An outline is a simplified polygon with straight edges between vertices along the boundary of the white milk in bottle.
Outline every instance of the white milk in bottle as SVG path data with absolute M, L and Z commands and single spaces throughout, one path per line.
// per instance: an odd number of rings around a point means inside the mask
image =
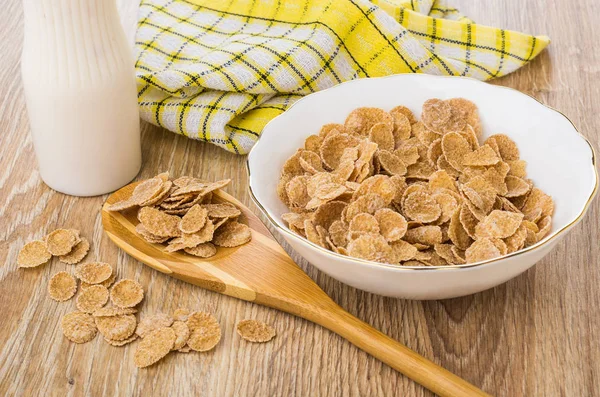
M 115 0 L 24 0 L 25 26 L 25 39 L 21 62 L 21 69 L 32 137 L 41 176 L 45 183 L 57 191 L 78 196 L 100 195 L 120 188 L 135 177 L 141 167 L 141 150 L 134 63 L 132 52 L 121 26 Z

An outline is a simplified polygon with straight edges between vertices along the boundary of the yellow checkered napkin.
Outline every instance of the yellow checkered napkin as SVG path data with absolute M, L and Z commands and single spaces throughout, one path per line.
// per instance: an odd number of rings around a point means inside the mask
M 192 138 L 208 141 L 235 153 L 246 154 L 258 138 L 265 124 L 303 96 L 352 79 L 411 72 L 474 77 L 483 80 L 508 74 L 536 56 L 549 42 L 547 37 L 529 35 L 475 24 L 441 0 L 285 0 L 142 0 L 136 39 L 139 100 L 142 119 Z

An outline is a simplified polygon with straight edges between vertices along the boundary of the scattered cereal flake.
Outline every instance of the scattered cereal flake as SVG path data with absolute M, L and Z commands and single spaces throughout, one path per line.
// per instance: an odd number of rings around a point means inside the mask
M 361 196 L 368 194 L 377 194 L 387 203 L 391 202 L 396 195 L 398 187 L 398 180 L 387 176 L 388 175 L 374 175 L 362 181 L 351 197 L 354 200 Z M 403 177 L 397 176 L 398 179 Z
M 132 314 L 127 315 L 121 315 L 106 317 L 95 317 L 95 322 L 99 331 L 105 338 L 117 341 L 126 339 L 133 335 L 135 331 L 137 323 L 136 317 Z
M 456 257 L 452 249 L 455 246 L 451 244 L 435 244 L 434 247 L 435 252 L 449 264 L 459 264 L 463 261 Z
M 92 285 L 87 288 L 82 289 L 76 300 L 76 305 L 79 310 L 86 313 L 92 314 L 96 311 L 104 306 L 108 302 L 109 296 L 109 292 L 107 288 L 102 285 Z
M 379 225 L 380 233 L 388 242 L 392 242 L 400 240 L 407 233 L 407 221 L 402 215 L 397 212 L 387 208 L 383 208 L 375 212 L 375 217 Z
M 120 347 L 130 343 L 136 340 L 139 337 L 135 334 L 128 338 L 121 340 L 113 340 L 106 337 L 104 337 L 105 342 L 106 342 L 111 345 L 116 347 Z
M 390 114 L 379 108 L 366 107 L 362 107 L 354 110 L 349 114 L 345 121 L 344 127 L 348 131 L 355 134 L 367 136 L 371 128 L 378 123 L 383 123 L 387 124 L 392 128 L 394 124 L 394 120 Z
M 429 175 L 435 170 L 429 163 L 427 159 L 423 159 L 412 165 L 408 166 L 407 170 L 406 177 L 415 179 L 428 180 Z
M 518 148 L 515 142 L 505 134 L 496 134 L 487 138 L 484 144 L 489 142 L 494 141 L 498 149 L 500 155 L 504 161 L 512 161 L 519 160 L 520 156 Z
M 190 313 L 189 309 L 185 308 L 178 308 L 173 312 L 173 316 L 172 316 L 175 321 L 182 321 L 186 322 L 187 321 L 190 314 Z
M 224 247 L 236 247 L 250 241 L 252 237 L 250 228 L 246 225 L 232 220 L 224 225 L 216 231 L 212 242 L 217 246 Z
M 304 228 L 304 222 L 307 218 L 307 214 L 305 213 L 284 213 L 281 217 L 283 221 L 287 222 L 289 226 L 294 226 L 298 228 Z
M 111 317 L 116 316 L 133 314 L 137 313 L 137 309 L 133 308 L 122 308 L 112 306 L 114 307 L 106 307 L 96 310 L 93 314 L 94 317 Z
M 77 343 L 85 343 L 91 341 L 96 335 L 98 330 L 95 324 L 94 317 L 86 313 L 76 311 L 67 314 L 62 318 L 61 323 L 63 334 L 71 341 Z
M 343 124 L 331 123 L 322 126 L 319 132 L 318 136 L 319 136 L 324 139 L 331 133 L 347 133 Z
M 144 317 L 137 325 L 135 332 L 139 337 L 143 338 L 152 332 L 160 328 L 169 327 L 173 324 L 174 320 L 172 316 L 165 314 L 161 313 L 150 316 Z
M 324 170 L 321 159 L 317 153 L 311 151 L 305 150 L 300 153 L 300 155 L 298 160 L 300 164 L 304 171 L 313 174 L 319 172 L 323 172 Z
M 172 191 L 173 183 L 170 181 L 164 181 L 160 191 L 153 197 L 145 201 L 139 203 L 139 206 L 145 206 L 154 205 L 160 202 L 168 196 Z
M 380 262 L 387 262 L 391 254 L 391 248 L 386 241 L 381 235 L 368 234 L 364 234 L 349 242 L 347 247 L 349 255 L 358 258 Z
M 487 238 L 482 238 L 477 240 L 467 248 L 465 252 L 466 262 L 469 263 L 474 263 L 491 259 L 501 256 L 501 252 L 491 239 Z
M 169 240 L 171 238 L 169 237 L 163 237 L 157 236 L 151 233 L 146 229 L 142 223 L 140 223 L 136 226 L 135 230 L 146 242 L 160 244 L 165 242 Z
M 495 151 L 488 145 L 484 145 L 479 148 L 469 153 L 465 154 L 462 164 L 465 166 L 488 166 L 493 165 L 499 162 L 500 160 Z
M 210 326 L 217 325 L 218 327 L 218 322 L 214 316 L 210 313 L 204 312 L 193 312 L 188 314 L 188 318 L 186 322 L 190 330 L 193 331 L 201 327 L 206 326 Z
M 476 150 L 480 147 L 477 135 L 474 130 L 470 125 L 466 125 L 468 126 L 464 130 L 459 132 L 467 141 L 470 145 L 472 150 Z
M 492 238 L 491 240 L 492 242 L 496 247 L 499 251 L 501 256 L 506 255 L 508 252 L 508 248 L 505 242 L 501 239 Z
M 507 253 L 515 252 L 523 248 L 527 237 L 527 228 L 522 222 L 517 230 L 514 234 L 504 239 L 504 241 L 507 247 Z
M 80 279 L 80 280 L 89 284 L 98 284 L 106 280 L 110 277 L 113 272 L 113 268 L 110 264 L 102 262 L 91 262 L 87 263 L 79 264 L 75 267 L 75 276 Z
M 396 203 L 400 203 L 402 199 L 404 192 L 408 186 L 404 177 L 396 175 L 392 176 L 391 176 L 389 180 L 393 183 L 394 187 L 394 195 L 392 199 L 392 202 Z
M 450 190 L 448 193 L 444 192 L 439 192 L 432 195 L 433 199 L 437 202 L 440 207 L 442 212 L 440 216 L 436 222 L 438 224 L 443 224 L 449 221 L 454 213 L 459 210 L 459 200 L 452 195 Z
M 479 176 L 474 178 L 473 178 L 461 186 L 461 190 L 471 203 L 472 203 L 478 208 L 487 213 L 491 210 L 495 202 L 496 194 L 492 186 L 484 177 Z
M 437 164 L 437 168 L 440 170 L 444 170 L 449 174 L 454 177 L 459 177 L 461 173 L 457 170 L 447 161 L 445 156 L 440 156 L 438 159 Z
M 186 323 L 190 331 L 190 336 L 188 342 L 188 346 L 193 350 L 202 352 L 210 350 L 217 345 L 221 338 L 221 330 L 218 322 L 212 314 L 203 312 L 194 312 L 189 317 Z
M 415 221 L 426 223 L 432 222 L 438 219 L 441 215 L 442 211 L 439 205 L 433 197 L 427 193 L 418 191 L 408 194 L 403 203 L 402 208 L 406 216 Z
M 393 151 L 395 148 L 395 141 L 393 133 L 393 126 L 387 123 L 377 123 L 370 129 L 369 134 L 369 140 L 377 144 L 379 149 L 382 150 Z
M 394 138 L 396 145 L 403 140 L 406 140 L 410 138 L 412 130 L 411 123 L 411 119 L 402 111 L 395 108 L 390 111 L 390 115 L 393 117 L 394 123 L 394 127 L 393 132 Z
M 123 308 L 130 308 L 135 306 L 141 302 L 144 296 L 144 291 L 142 286 L 136 281 L 129 279 L 122 279 L 113 286 L 110 293 L 111 302 L 116 306 Z
M 189 254 L 195 256 L 202 258 L 208 258 L 216 255 L 217 251 L 216 247 L 212 243 L 206 242 L 208 243 L 202 243 L 194 247 L 188 248 L 184 248 L 184 251 Z
M 526 168 L 527 162 L 523 160 L 514 160 L 512 161 L 506 161 L 506 162 L 509 166 L 509 175 L 521 178 L 524 178 L 526 175 Z
M 385 150 L 379 150 L 377 153 L 377 158 L 382 169 L 386 171 L 391 175 L 399 175 L 401 176 L 407 174 L 407 168 L 400 158 L 393 153 L 389 151 Z
M 442 100 L 433 98 L 435 99 L 430 99 L 424 102 L 422 109 L 422 122 L 430 129 L 436 132 L 442 133 L 444 125 L 449 122 L 452 116 L 452 107 L 446 102 Z
M 509 175 L 506 178 L 507 193 L 504 196 L 509 198 L 523 196 L 529 192 L 532 186 L 526 181 L 521 178 Z
M 73 230 L 69 229 L 57 229 L 47 235 L 45 239 L 48 252 L 55 256 L 59 256 L 68 254 L 78 242 L 78 236 Z
M 310 136 L 306 138 L 304 146 L 305 150 L 313 151 L 314 152 L 318 153 L 320 149 L 320 147 L 323 141 L 323 137 L 322 137 L 318 135 L 310 135 Z
M 438 170 L 430 175 L 428 183 L 430 192 L 434 192 L 443 191 L 442 189 L 448 189 L 458 193 L 458 189 L 456 185 L 456 181 L 447 171 L 443 170 Z
M 319 186 L 315 192 L 315 198 L 316 198 L 322 201 L 330 201 L 335 199 L 345 193 L 347 189 L 344 185 L 336 183 L 329 183 Z M 307 208 L 310 208 L 308 204 L 307 203 Z
M 306 236 L 306 237 L 309 241 L 318 245 L 326 249 L 326 245 L 321 241 L 321 238 L 314 224 L 310 219 L 306 219 L 304 223 L 304 229 Z
M 179 187 L 184 187 L 194 182 L 196 178 L 188 176 L 181 176 L 173 181 L 174 186 Z
M 463 161 L 466 155 L 472 152 L 472 150 L 467 140 L 460 134 L 456 132 L 452 132 L 444 135 L 442 138 L 442 148 L 444 156 L 448 163 L 455 169 L 460 171 L 464 168 Z
M 271 340 L 275 337 L 276 333 L 275 329 L 273 327 L 266 323 L 254 320 L 247 320 L 249 319 L 240 321 L 237 325 L 237 331 L 240 336 L 244 339 L 250 342 L 261 343 L 267 342 Z
M 320 226 L 329 229 L 333 222 L 341 217 L 343 210 L 347 207 L 347 203 L 340 201 L 331 201 L 321 205 L 315 212 L 313 218 L 313 222 L 315 226 Z
M 399 240 L 389 244 L 391 248 L 390 259 L 390 263 L 397 263 L 414 259 L 418 252 L 417 248 L 413 245 L 403 240 Z
M 439 139 L 440 139 L 440 135 L 437 133 L 428 129 L 422 122 L 416 122 L 412 127 L 412 131 L 414 135 L 424 147 L 429 147 L 434 142 Z
M 366 234 L 379 234 L 379 224 L 377 220 L 373 215 L 366 213 L 360 213 L 355 216 L 349 223 L 349 229 L 348 238 L 351 240 L 356 238 L 361 235 Z
M 112 211 L 121 211 L 138 206 L 139 204 L 151 199 L 160 193 L 163 185 L 163 179 L 155 177 L 141 182 L 137 185 L 129 198 L 114 203 L 107 206 L 107 210 Z
M 336 134 L 329 134 L 324 140 L 320 150 L 320 153 L 323 164 L 331 170 L 336 169 L 339 165 L 345 149 L 351 147 L 359 145 L 359 139 L 355 136 L 347 134 Z
M 189 234 L 194 233 L 200 230 L 205 224 L 207 220 L 208 216 L 208 210 L 202 207 L 198 204 L 194 204 L 188 211 L 181 219 L 179 223 L 179 230 L 183 233 Z
M 497 196 L 497 202 L 499 202 L 499 208 L 504 210 L 507 211 L 519 213 L 521 212 L 510 200 L 504 197 Z
M 45 242 L 40 240 L 34 240 L 24 245 L 20 251 L 17 258 L 17 262 L 20 268 L 30 268 L 39 266 L 48 262 L 52 258 L 52 254 L 48 250 Z
M 368 193 L 358 198 L 350 204 L 348 206 L 345 210 L 344 216 L 347 221 L 351 220 L 355 216 L 360 213 L 365 213 L 374 214 L 378 210 L 385 207 L 386 203 L 384 199 L 379 195 L 374 193 Z
M 148 232 L 156 236 L 163 237 L 178 237 L 181 233 L 178 227 L 180 220 L 178 216 L 167 214 L 153 207 L 142 207 L 138 213 L 138 218 Z
M 211 221 L 207 220 L 203 228 L 199 231 L 195 233 L 191 234 L 184 234 L 180 237 L 170 240 L 165 250 L 167 252 L 173 252 L 188 248 L 192 248 L 196 247 L 201 244 L 205 243 L 213 239 L 215 227 Z
M 305 172 L 299 162 L 300 153 L 302 152 L 302 149 L 298 149 L 295 154 L 290 157 L 283 165 L 283 173 L 289 175 L 290 180 L 293 176 L 301 175 Z
M 453 215 L 450 221 L 448 232 L 450 239 L 458 248 L 463 250 L 468 248 L 471 244 L 472 240 L 460 221 L 460 211 L 456 211 Z
M 550 231 L 551 230 L 552 222 L 551 216 L 545 216 L 539 220 L 538 223 L 539 231 L 540 232 L 536 233 L 536 237 L 537 241 L 539 241 L 546 237 Z
M 412 111 L 408 108 L 400 105 L 395 107 L 388 112 L 390 113 L 395 119 L 396 115 L 401 114 L 405 116 L 408 120 L 410 124 L 411 125 L 417 122 L 417 120 Z
M 404 146 L 397 148 L 393 153 L 407 166 L 414 164 L 419 160 L 420 156 L 419 152 L 418 147 L 412 146 Z
M 457 264 L 464 264 L 466 263 L 465 252 L 466 251 L 462 250 L 455 246 L 452 246 L 451 249 L 455 256 L 458 261 L 459 259 L 459 263 Z
M 474 239 L 475 237 L 475 232 L 477 224 L 481 221 L 472 213 L 468 205 L 463 203 L 461 206 L 459 214 L 459 220 L 464 230 L 468 236 Z
M 49 280 L 48 287 L 48 292 L 50 297 L 54 300 L 59 302 L 68 300 L 72 298 L 75 294 L 77 290 L 77 283 L 74 277 L 70 274 L 66 272 L 62 271 L 57 273 Z
M 210 219 L 205 222 L 203 227 L 197 232 L 190 235 L 187 234 L 182 236 L 183 240 L 190 243 L 186 245 L 189 247 L 197 246 L 199 244 L 211 241 L 214 237 L 214 232 L 215 234 L 216 227 Z
M 337 247 L 345 247 L 347 244 L 347 239 L 346 237 L 348 232 L 349 226 L 348 224 L 341 220 L 336 220 L 332 222 L 328 230 L 331 240 Z
M 429 225 L 412 228 L 407 230 L 404 240 L 412 244 L 422 244 L 428 246 L 432 246 L 438 244 L 442 242 L 442 234 L 440 226 Z
M 539 188 L 533 187 L 522 209 L 524 215 L 526 220 L 533 220 L 542 216 L 552 216 L 554 209 L 554 204 L 551 197 L 543 192 Z M 541 210 L 541 213 L 538 211 Z
M 452 98 L 446 101 L 452 108 L 453 112 L 466 121 L 468 125 L 472 127 L 476 131 L 478 135 L 481 134 L 481 127 L 478 114 L 477 106 L 472 102 L 464 98 Z
M 91 284 L 81 281 L 80 286 L 82 290 L 88 288 L 93 285 L 101 285 L 107 288 L 108 289 L 115 281 L 117 276 L 114 270 L 110 277 L 106 280 L 100 283 L 96 284 Z
M 327 240 L 329 237 L 328 231 L 320 225 L 316 225 L 315 227 L 321 246 L 326 247 L 327 247 Z
M 488 182 L 492 187 L 495 192 L 500 195 L 505 195 L 508 191 L 508 189 L 505 180 L 510 168 L 507 163 L 501 161 L 495 165 L 488 168 L 483 174 L 483 176 Z
M 175 330 L 165 327 L 154 331 L 150 334 L 139 343 L 134 355 L 134 362 L 137 367 L 142 368 L 147 367 L 157 362 L 168 354 L 174 346 L 176 339 Z
M 499 239 L 506 238 L 514 234 L 520 226 L 523 219 L 523 214 L 506 211 L 494 210 L 475 227 L 475 234 L 477 238 L 487 237 L 490 238 L 497 238 Z
M 64 263 L 69 264 L 75 264 L 79 263 L 83 259 L 84 259 L 88 252 L 90 247 L 89 241 L 84 237 L 82 237 L 80 242 L 74 246 L 72 250 L 67 254 L 59 256 L 59 260 Z
M 171 327 L 175 333 L 176 339 L 172 350 L 180 350 L 186 345 L 190 335 L 190 331 L 186 323 L 182 321 L 174 321 Z
M 294 177 L 289 181 L 285 187 L 286 195 L 288 199 L 290 207 L 302 208 L 306 207 L 311 198 L 308 194 L 307 186 L 307 182 L 308 178 L 304 175 L 300 175 Z
M 404 203 L 404 202 L 408 196 L 416 192 L 419 192 L 428 195 L 430 194 L 428 187 L 428 185 L 424 182 L 418 181 L 420 182 L 414 182 L 407 186 L 405 190 L 404 191 L 403 196 L 400 203 Z
M 437 169 L 437 164 L 438 160 L 442 155 L 443 157 L 443 152 L 441 142 L 442 142 L 441 138 L 437 138 L 439 139 L 434 140 L 428 147 L 426 156 L 428 161 L 431 166 Z

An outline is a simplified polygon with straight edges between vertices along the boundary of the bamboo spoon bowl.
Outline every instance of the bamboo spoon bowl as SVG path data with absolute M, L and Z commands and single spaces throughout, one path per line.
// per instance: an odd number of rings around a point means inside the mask
M 233 197 L 221 191 L 217 191 L 214 197 L 215 201 L 226 201 L 235 204 L 242 212 L 239 221 L 247 224 L 252 230 L 252 239 L 249 243 L 233 248 L 219 248 L 215 256 L 205 259 L 178 252 L 164 252 L 164 245 L 148 243 L 135 232 L 137 221 L 135 210 L 122 213 L 107 211 L 107 205 L 129 197 L 137 183 L 132 183 L 110 195 L 102 209 L 102 219 L 105 232 L 114 243 L 134 258 L 163 273 L 210 290 L 277 309 L 298 316 L 327 328 L 378 359 L 440 396 L 459 396 L 488 395 L 474 386 L 351 315 L 334 302 L 288 255 L 255 214 Z

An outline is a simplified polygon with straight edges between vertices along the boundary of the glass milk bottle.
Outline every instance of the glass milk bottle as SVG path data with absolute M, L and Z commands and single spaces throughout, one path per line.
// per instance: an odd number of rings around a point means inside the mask
M 68 194 L 80 196 L 100 195 L 120 188 L 135 177 L 141 165 L 140 130 L 134 64 L 132 52 L 121 26 L 115 0 L 24 0 L 25 36 L 21 62 L 21 69 L 33 143 L 41 176 L 45 183 L 55 190 Z

